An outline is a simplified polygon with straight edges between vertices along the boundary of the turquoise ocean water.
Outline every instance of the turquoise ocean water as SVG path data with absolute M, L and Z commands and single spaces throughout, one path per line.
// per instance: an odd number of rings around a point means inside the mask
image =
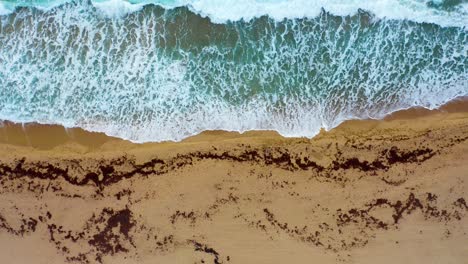
M 94 1 L 11 1 L 0 0 L 0 119 L 21 122 L 55 123 L 70 127 L 77 126 L 140 142 L 182 139 L 205 130 L 219 129 L 237 131 L 268 129 L 277 131 L 286 136 L 314 136 L 322 128 L 331 129 L 347 119 L 364 118 L 380 118 L 393 111 L 414 106 L 435 108 L 458 96 L 468 95 L 468 2 L 460 0 L 433 1 L 413 0 L 214 0 L 130 1 L 116 0 Z

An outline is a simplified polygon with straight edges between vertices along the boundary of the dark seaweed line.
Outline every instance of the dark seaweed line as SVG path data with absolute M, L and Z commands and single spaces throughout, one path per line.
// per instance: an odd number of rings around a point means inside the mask
M 97 163 L 102 163 L 97 171 L 89 172 L 81 179 L 70 176 L 68 167 L 64 169 L 50 163 L 38 162 L 27 164 L 24 157 L 16 162 L 16 165 L 0 164 L 0 179 L 9 176 L 13 178 L 27 177 L 52 180 L 61 177 L 73 185 L 82 186 L 93 182 L 97 187 L 101 188 L 138 175 L 146 176 L 166 174 L 171 171 L 193 164 L 197 161 L 206 160 L 219 160 L 237 162 L 261 162 L 267 166 L 273 165 L 283 169 L 292 171 L 303 170 L 312 170 L 318 173 L 335 171 L 339 170 L 356 169 L 365 172 L 382 170 L 386 171 L 393 165 L 401 163 L 421 163 L 433 157 L 439 152 L 427 148 L 417 149 L 410 151 L 402 151 L 394 146 L 381 152 L 374 161 L 362 161 L 358 158 L 343 158 L 341 151 L 336 156 L 330 167 L 324 167 L 306 157 L 302 158 L 297 155 L 290 154 L 287 149 L 275 149 L 278 155 L 273 155 L 268 149 L 258 150 L 246 150 L 237 155 L 230 154 L 226 151 L 221 153 L 207 152 L 195 152 L 183 155 L 178 155 L 167 161 L 155 158 L 141 164 L 135 164 L 134 160 L 126 156 L 108 161 L 96 160 Z M 129 165 L 132 169 L 126 172 L 120 172 L 115 166 Z M 78 165 L 80 160 L 70 160 Z
M 444 208 L 437 208 L 437 202 L 438 196 L 431 193 L 426 193 L 425 197 L 421 196 L 418 198 L 414 193 L 410 193 L 406 199 L 393 202 L 385 198 L 378 198 L 367 204 L 362 208 L 352 208 L 345 212 L 341 209 L 337 210 L 335 216 L 335 222 L 324 223 L 318 224 L 318 229 L 310 230 L 310 226 L 306 226 L 300 227 L 296 226 L 292 227 L 286 222 L 283 223 L 277 220 L 275 214 L 267 208 L 262 209 L 266 219 L 270 226 L 304 242 L 311 243 L 318 247 L 322 247 L 323 249 L 336 251 L 367 244 L 368 240 L 355 237 L 353 241 L 349 244 L 344 243 L 342 239 L 339 247 L 324 244 L 324 240 L 327 236 L 328 231 L 333 231 L 335 226 L 340 235 L 343 231 L 339 229 L 352 224 L 364 224 L 368 232 L 380 229 L 387 230 L 390 228 L 396 228 L 401 222 L 405 215 L 410 215 L 419 210 L 423 215 L 426 220 L 432 219 L 441 222 L 446 222 L 454 220 L 459 221 L 463 219 L 468 211 L 468 206 L 465 199 L 462 196 L 450 204 L 452 205 Z M 391 215 L 393 222 L 384 221 L 387 217 L 379 218 L 371 215 L 373 210 L 382 207 L 387 207 L 391 209 Z M 265 231 L 267 227 L 260 221 L 249 223 Z
M 468 207 L 463 196 L 442 209 L 437 206 L 437 195 L 430 193 L 419 195 L 419 199 L 414 193 L 409 193 L 406 199 L 392 201 L 386 198 L 381 198 L 375 199 L 361 208 L 352 208 L 347 211 L 338 208 L 333 216 L 335 221 L 319 223 L 316 229 L 311 226 L 305 225 L 301 227 L 287 222 L 282 222 L 277 219 L 275 214 L 268 208 L 263 209 L 265 223 L 262 219 L 254 220 L 250 220 L 241 214 L 237 216 L 246 221 L 249 225 L 267 233 L 269 226 L 278 232 L 283 232 L 291 237 L 327 250 L 331 250 L 336 252 L 366 245 L 376 230 L 386 230 L 397 228 L 400 224 L 405 215 L 410 215 L 419 210 L 423 215 L 425 220 L 434 220 L 442 223 L 455 220 L 458 221 L 465 217 Z M 355 236 L 348 243 L 343 239 L 338 240 L 332 237 L 342 234 L 347 231 L 343 228 L 350 225 L 354 225 L 361 226 L 362 230 L 359 236 Z M 388 221 L 386 216 L 380 218 L 372 215 L 373 210 L 382 207 L 386 207 L 392 210 L 385 212 L 393 218 L 393 221 Z

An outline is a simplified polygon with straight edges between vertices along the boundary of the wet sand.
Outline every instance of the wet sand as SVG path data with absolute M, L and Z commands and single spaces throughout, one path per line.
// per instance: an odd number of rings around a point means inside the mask
M 30 124 L 21 125 L 5 122 L 0 131 L 0 254 L 3 263 L 311 263 L 468 263 L 468 105 L 465 100 L 457 100 L 437 110 L 411 109 L 395 113 L 382 120 L 361 120 L 349 121 L 328 132 L 324 131 L 312 139 L 300 138 L 284 138 L 272 131 L 255 131 L 242 134 L 222 131 L 209 131 L 177 143 L 172 142 L 137 144 L 76 128 L 68 129 L 58 126 Z

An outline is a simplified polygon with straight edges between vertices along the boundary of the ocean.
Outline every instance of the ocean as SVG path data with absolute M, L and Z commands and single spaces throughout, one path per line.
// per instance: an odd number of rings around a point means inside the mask
M 314 137 L 322 128 L 328 130 L 348 119 L 381 118 L 394 111 L 418 106 L 433 109 L 457 97 L 468 95 L 468 1 L 458 0 L 227 0 L 164 0 L 142 1 L 109 0 L 99 1 L 33 0 L 23 1 L 0 0 L 0 119 L 18 122 L 34 122 L 84 128 L 137 142 L 180 140 L 207 130 L 247 131 L 252 130 L 274 130 L 288 137 Z

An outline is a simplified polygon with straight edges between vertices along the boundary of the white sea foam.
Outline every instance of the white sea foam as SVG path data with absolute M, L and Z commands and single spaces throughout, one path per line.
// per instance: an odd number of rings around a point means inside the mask
M 428 6 L 428 1 L 424 0 L 144 0 L 138 1 L 116 0 L 91 0 L 91 2 L 105 14 L 113 17 L 120 16 L 139 10 L 143 6 L 149 4 L 159 5 L 169 9 L 177 7 L 186 6 L 195 12 L 208 17 L 215 23 L 223 23 L 227 21 L 250 20 L 256 17 L 267 15 L 277 20 L 308 17 L 312 18 L 318 16 L 323 9 L 335 15 L 345 16 L 355 14 L 360 9 L 368 11 L 374 14 L 379 18 L 406 20 L 438 24 L 442 26 L 449 26 L 464 27 L 468 26 L 468 2 L 461 3 L 449 10 L 442 9 Z M 59 0 L 35 3 L 19 1 L 15 3 L 0 1 L 0 15 L 12 12 L 15 6 L 35 6 L 41 8 L 51 8 L 61 4 L 67 0 Z M 431 0 L 436 6 L 447 0 Z
M 102 12 L 106 15 L 110 17 L 121 17 L 128 13 L 135 12 L 141 9 L 145 4 L 143 3 L 137 3 L 133 4 L 129 2 L 122 0 L 107 0 L 105 1 L 99 1 L 93 2 L 93 5 Z
M 86 5 L 62 7 L 48 14 L 26 11 L 16 18 L 14 31 L 7 23 L 1 23 L 0 40 L 0 118 L 20 122 L 58 123 L 70 127 L 77 126 L 138 142 L 152 141 L 179 140 L 206 130 L 220 129 L 229 131 L 274 130 L 285 136 L 314 136 L 322 128 L 331 129 L 345 120 L 370 117 L 379 118 L 390 112 L 414 106 L 435 108 L 455 97 L 468 94 L 466 29 L 442 29 L 436 26 L 424 27 L 399 21 L 361 22 L 332 19 L 325 15 L 317 19 L 304 22 L 288 21 L 270 24 L 264 28 L 255 28 L 255 23 L 244 25 L 225 24 L 213 39 L 203 39 L 206 35 L 197 33 L 206 29 L 202 23 L 190 25 L 181 17 L 178 28 L 167 24 L 172 18 L 154 11 L 138 16 L 121 17 L 125 13 L 142 7 L 121 2 L 117 4 L 109 1 L 95 4 L 99 13 L 109 15 L 111 19 L 97 15 L 95 10 Z M 266 12 L 277 19 L 281 19 L 280 11 L 289 12 L 288 16 L 302 16 L 305 9 L 282 6 L 283 1 L 249 2 L 258 4 L 253 10 L 233 10 L 231 18 L 225 13 L 219 19 L 241 19 L 234 14 L 243 13 L 243 18 Z M 222 12 L 202 6 L 210 1 L 191 1 L 191 9 L 210 15 Z M 342 9 L 333 1 L 327 1 L 329 9 L 346 14 L 356 8 Z M 268 2 L 278 9 L 265 10 L 264 2 Z M 313 12 L 321 12 L 319 7 Z
M 0 16 L 9 14 L 10 12 L 11 14 L 11 10 L 7 9 L 3 4 L 4 3 L 0 2 Z
M 360 9 L 372 12 L 379 18 L 398 19 L 404 19 L 419 22 L 426 22 L 438 24 L 444 26 L 468 26 L 468 14 L 466 10 L 468 3 L 464 3 L 458 8 L 456 12 L 449 12 L 432 9 L 427 6 L 426 1 L 412 0 L 413 1 L 403 0 L 292 0 L 286 1 L 268 0 L 264 1 L 238 0 L 223 0 L 221 5 L 219 0 L 193 0 L 189 3 L 194 11 L 207 15 L 217 22 L 223 22 L 227 20 L 249 20 L 257 16 L 267 15 L 277 20 L 281 20 L 285 18 L 291 18 L 314 17 L 321 13 L 322 8 L 333 14 L 343 16 L 355 14 Z

